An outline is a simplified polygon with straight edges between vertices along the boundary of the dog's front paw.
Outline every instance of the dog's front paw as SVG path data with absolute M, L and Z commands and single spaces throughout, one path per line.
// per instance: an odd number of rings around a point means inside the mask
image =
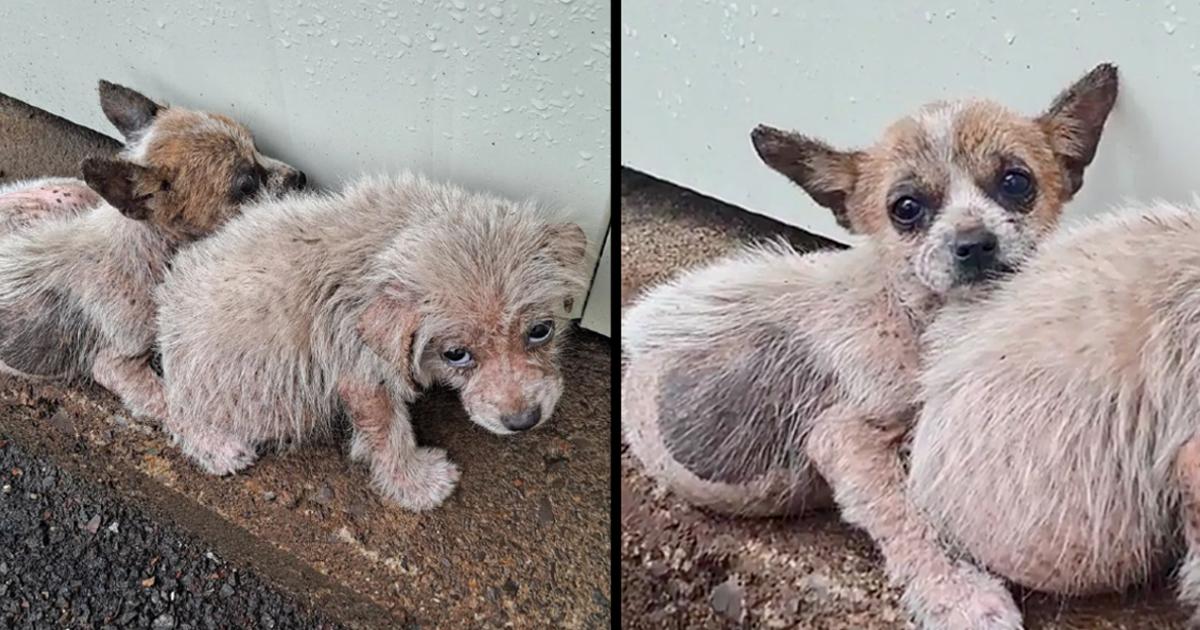
M 398 474 L 389 479 L 381 479 L 383 493 L 404 508 L 415 511 L 422 511 L 440 506 L 454 491 L 460 476 L 457 466 L 448 459 L 444 449 L 422 447 L 415 450 L 410 460 L 403 463 Z
M 254 463 L 257 458 L 257 453 L 255 448 L 237 439 L 192 439 L 178 438 L 184 451 L 188 455 L 209 474 L 221 476 L 237 472 L 248 467 Z
M 909 609 L 915 615 L 918 626 L 924 630 L 1019 630 L 1023 628 L 1022 616 L 1010 592 L 1000 580 L 970 565 L 958 564 L 950 574 L 935 576 L 922 576 L 913 581 L 906 590 L 904 598 Z

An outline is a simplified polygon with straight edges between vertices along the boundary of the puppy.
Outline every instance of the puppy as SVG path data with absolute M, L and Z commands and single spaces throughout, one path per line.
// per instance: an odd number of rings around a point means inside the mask
M 991 102 L 934 103 L 890 126 L 876 146 L 860 151 L 840 151 L 806 137 L 761 126 L 751 135 L 758 154 L 768 165 L 790 178 L 866 242 L 849 250 L 800 255 L 783 246 L 752 249 L 651 291 L 625 314 L 624 327 L 623 425 L 627 443 L 651 476 L 692 503 L 718 511 L 750 515 L 781 515 L 827 505 L 832 497 L 848 521 L 865 529 L 881 546 L 892 578 L 905 585 L 907 604 L 926 627 L 1010 627 L 1020 620 L 1010 595 L 993 579 L 946 559 L 904 495 L 904 474 L 897 448 L 910 425 L 916 400 L 920 333 L 947 300 L 967 300 L 1019 264 L 1056 223 L 1063 206 L 1081 187 L 1084 168 L 1091 162 L 1117 91 L 1116 68 L 1102 64 L 1060 95 L 1045 114 L 1030 120 Z
M 1052 239 L 1018 276 L 975 309 L 949 309 L 927 333 L 929 350 L 922 380 L 924 405 L 913 438 L 909 486 L 913 499 L 954 546 L 1003 576 L 1031 588 L 1072 595 L 1122 590 L 1160 572 L 1187 551 L 1178 571 L 1180 600 L 1194 608 L 1200 601 L 1200 354 L 1200 209 L 1160 205 L 1127 209 Z
M 258 446 L 296 442 L 326 429 L 337 411 L 347 411 L 353 425 L 351 458 L 369 463 L 375 489 L 411 511 L 438 507 L 452 491 L 459 475 L 443 450 L 416 446 L 407 408 L 420 388 L 439 381 L 458 390 L 472 421 L 501 436 L 530 429 L 548 420 L 563 389 L 556 354 L 572 298 L 583 289 L 586 237 L 577 225 L 549 222 L 533 207 L 404 174 L 392 179 L 365 179 L 334 195 L 297 197 L 259 207 L 230 223 L 219 235 L 181 254 L 160 291 L 160 343 L 169 409 L 166 425 L 183 451 L 210 474 L 227 474 L 251 465 Z
M 227 117 L 159 104 L 130 89 L 101 80 L 99 87 L 102 110 L 129 143 L 118 158 L 87 158 L 81 165 L 87 193 L 79 181 L 63 179 L 40 180 L 6 191 L 0 203 L 3 234 L 0 238 L 0 370 L 28 377 L 76 378 L 88 375 L 120 397 L 134 414 L 160 417 L 166 412 L 160 384 L 148 362 L 154 340 L 154 291 L 177 248 L 209 234 L 254 198 L 302 187 L 304 176 L 298 170 L 258 153 L 248 130 Z

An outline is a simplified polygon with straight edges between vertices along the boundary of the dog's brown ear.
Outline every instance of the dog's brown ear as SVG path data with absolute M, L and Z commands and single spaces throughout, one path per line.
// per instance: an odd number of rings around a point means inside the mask
M 1068 198 L 1074 195 L 1082 185 L 1084 171 L 1094 158 L 1105 123 L 1118 95 L 1118 73 L 1116 65 L 1105 63 L 1096 67 L 1057 96 L 1047 111 L 1037 119 L 1048 135 L 1053 149 L 1067 176 L 1066 194 Z
M 765 125 L 760 125 L 751 132 L 752 142 L 760 158 L 773 169 L 784 175 L 804 189 L 813 200 L 832 211 L 838 224 L 850 231 L 855 232 L 846 204 L 856 184 L 863 153 L 856 151 L 839 151 L 820 141 L 792 132 L 788 132 Z
M 121 158 L 89 157 L 80 164 L 83 177 L 88 186 L 123 214 L 131 219 L 146 220 L 154 210 L 155 196 L 162 188 L 163 182 L 152 170 Z
M 546 226 L 544 230 L 544 247 L 553 260 L 566 267 L 575 267 L 582 262 L 586 253 L 587 239 L 585 234 L 581 227 L 572 223 L 554 223 Z
M 413 368 L 413 344 L 420 322 L 420 315 L 414 302 L 408 297 L 396 291 L 385 290 L 369 302 L 357 319 L 356 329 L 366 346 L 386 361 L 395 366 L 404 374 L 410 374 Z
M 147 97 L 129 88 L 100 79 L 98 88 L 102 110 L 108 119 L 122 134 L 127 140 L 138 134 L 150 125 L 162 107 Z

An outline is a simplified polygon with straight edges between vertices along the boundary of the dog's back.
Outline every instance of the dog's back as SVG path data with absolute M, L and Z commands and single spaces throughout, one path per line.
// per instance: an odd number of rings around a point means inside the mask
M 1160 568 L 1177 543 L 1173 514 L 1180 498 L 1171 479 L 1174 453 L 1193 432 L 1200 403 L 1200 211 L 1162 206 L 1149 209 L 1131 209 L 1052 239 L 1022 272 L 980 305 L 948 309 L 926 334 L 929 349 L 923 383 L 924 406 L 914 436 L 910 486 L 914 497 L 941 528 L 969 552 L 1005 576 L 1032 587 L 1068 593 L 1108 590 L 1137 583 Z

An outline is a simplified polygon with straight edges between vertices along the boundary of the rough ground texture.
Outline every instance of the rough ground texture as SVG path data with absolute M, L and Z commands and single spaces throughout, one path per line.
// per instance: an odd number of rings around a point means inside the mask
M 62 471 L 58 466 L 6 440 L 0 440 L 0 550 L 0 626 L 7 628 L 84 627 L 146 627 L 163 630 L 210 629 L 235 627 L 334 628 L 336 624 L 299 611 L 295 602 L 266 585 L 254 574 L 241 571 L 174 527 L 160 522 L 107 491 Z
M 207 477 L 175 451 L 157 428 L 129 420 L 112 397 L 95 386 L 24 382 L 0 376 L 0 436 L 23 448 L 35 444 L 49 466 L 83 467 L 83 478 L 110 486 L 115 498 L 131 502 L 203 543 L 206 548 L 296 598 L 305 609 L 352 627 L 428 627 L 603 628 L 610 623 L 610 348 L 608 340 L 581 331 L 574 334 L 563 357 L 567 388 L 550 425 L 526 435 L 501 439 L 469 423 L 454 394 L 436 390 L 412 410 L 421 443 L 444 447 L 463 472 L 459 488 L 442 508 L 418 515 L 385 505 L 369 490 L 367 470 L 347 462 L 342 442 L 309 445 L 288 454 L 266 454 L 246 473 L 226 478 Z M 115 142 L 0 95 L 0 181 L 47 175 L 74 175 L 84 154 L 114 152 Z M 122 570 L 131 576 L 138 567 L 121 563 Z
M 899 603 L 899 591 L 887 585 L 878 555 L 867 537 L 839 522 L 835 513 L 827 512 L 789 520 L 739 520 L 710 515 L 686 505 L 655 486 L 641 474 L 635 459 L 621 446 L 621 605 L 623 625 L 630 628 L 748 627 L 865 630 L 913 627 Z M 639 291 L 669 277 L 676 271 L 720 255 L 745 242 L 782 236 L 802 250 L 832 245 L 826 240 L 630 170 L 622 169 L 622 304 L 627 306 Z M 1062 600 L 1039 594 L 1019 593 L 1029 629 L 1184 628 L 1184 619 L 1165 581 L 1142 592 L 1084 600 Z

